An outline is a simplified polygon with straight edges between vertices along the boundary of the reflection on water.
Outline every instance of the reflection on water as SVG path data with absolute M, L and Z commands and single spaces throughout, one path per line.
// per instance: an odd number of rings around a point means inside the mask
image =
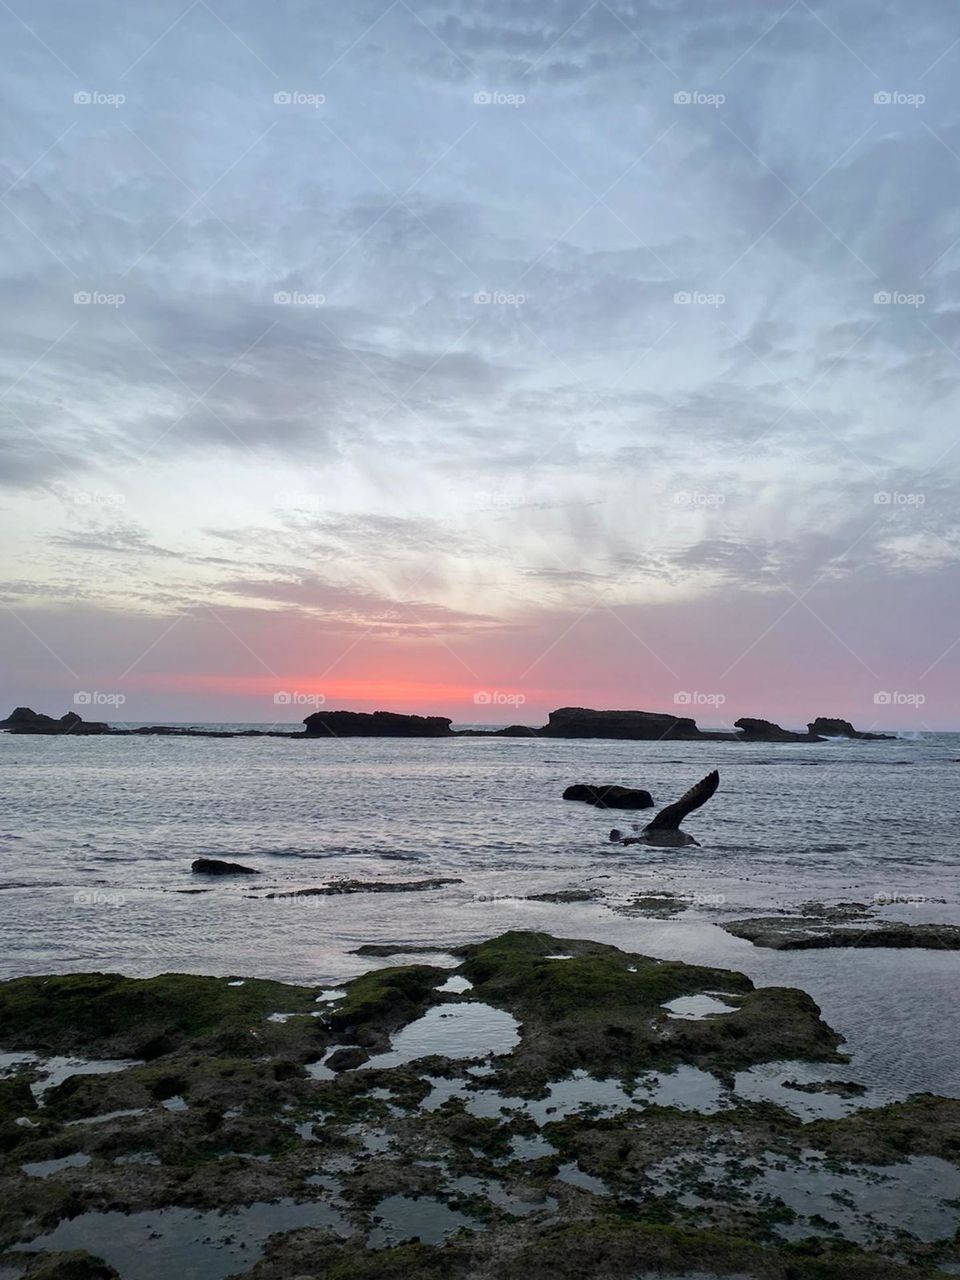
M 373 1217 L 379 1223 L 368 1235 L 368 1245 L 372 1248 L 380 1248 L 416 1238 L 427 1244 L 440 1244 L 450 1235 L 462 1228 L 481 1229 L 482 1224 L 449 1207 L 441 1201 L 429 1196 L 410 1196 L 397 1194 L 384 1199 L 374 1208 Z
M 371 1058 L 363 1065 L 366 1069 L 402 1066 L 424 1057 L 437 1054 L 456 1059 L 508 1053 L 519 1043 L 519 1023 L 510 1014 L 481 1002 L 465 1001 L 434 1006 L 421 1017 L 408 1024 L 393 1036 L 391 1050 Z
M 325 1226 L 345 1236 L 350 1230 L 338 1211 L 320 1202 L 298 1203 L 286 1199 L 274 1203 L 249 1205 L 237 1210 L 203 1212 L 180 1208 L 126 1214 L 119 1212 L 89 1212 L 59 1223 L 52 1231 L 14 1249 L 60 1251 L 84 1249 L 114 1267 L 127 1280 L 222 1280 L 239 1269 L 246 1270 L 260 1257 L 262 1245 L 270 1234 L 310 1226 Z

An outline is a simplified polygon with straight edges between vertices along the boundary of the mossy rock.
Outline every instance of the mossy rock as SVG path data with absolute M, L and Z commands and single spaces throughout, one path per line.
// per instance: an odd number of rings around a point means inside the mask
M 818 1241 L 809 1250 L 815 1256 L 804 1256 L 803 1248 L 767 1248 L 733 1234 L 715 1230 L 686 1230 L 667 1225 L 611 1220 L 544 1230 L 533 1244 L 521 1250 L 498 1274 L 499 1280 L 565 1280 L 586 1275 L 632 1278 L 644 1270 L 675 1272 L 696 1268 L 718 1276 L 731 1274 L 746 1275 L 761 1280 L 913 1280 L 928 1272 L 891 1263 L 846 1245 L 836 1248 Z
M 432 966 L 409 965 L 377 970 L 346 983 L 347 995 L 336 1004 L 327 1016 L 329 1027 L 336 1029 L 374 1027 L 385 1030 L 403 1025 L 439 999 L 435 988 L 448 976 L 448 970 Z
M 38 1257 L 23 1274 L 22 1280 L 121 1280 L 120 1274 L 111 1266 L 83 1250 L 76 1250 Z
M 657 960 L 623 952 L 616 948 L 525 932 L 510 932 L 468 950 L 463 968 L 483 998 L 510 1005 L 518 1013 L 530 1012 L 540 1020 L 558 1020 L 572 1014 L 605 1019 L 623 1010 L 654 1010 L 672 998 L 722 986 L 726 990 L 747 993 L 754 989 L 748 977 L 729 971 Z M 549 954 L 570 954 L 570 960 L 548 960 Z
M 503 1070 L 514 1075 L 523 1070 L 564 1072 L 579 1067 L 615 1074 L 686 1063 L 726 1072 L 760 1062 L 789 1058 L 817 1061 L 843 1061 L 837 1049 L 843 1040 L 822 1021 L 818 1007 L 805 992 L 786 988 L 755 988 L 748 976 L 732 971 L 659 960 L 591 942 L 555 938 L 542 933 L 511 932 L 465 950 L 464 973 L 475 983 L 474 995 L 508 1010 L 524 1023 L 523 1041 Z M 718 990 L 735 996 L 730 1014 L 696 1021 L 669 1018 L 662 1006 L 674 998 Z M 570 959 L 549 959 L 558 953 Z
M 247 1041 L 249 1029 L 275 1011 L 307 1011 L 315 1008 L 316 990 L 262 979 L 246 979 L 242 986 L 230 986 L 227 979 L 171 973 L 148 979 L 134 979 L 111 973 L 92 973 L 18 978 L 0 983 L 0 1044 L 6 1049 L 26 1049 L 51 1053 L 77 1053 L 95 1056 L 155 1058 L 191 1039 L 215 1032 Z
M 666 1225 L 612 1218 L 552 1227 L 509 1226 L 476 1234 L 472 1239 L 455 1238 L 440 1246 L 411 1243 L 373 1251 L 358 1243 L 334 1242 L 327 1233 L 310 1229 L 271 1238 L 261 1262 L 244 1275 L 244 1280 L 321 1280 L 489 1280 L 581 1280 L 586 1276 L 614 1280 L 634 1280 L 645 1274 L 679 1275 L 694 1270 L 703 1275 L 749 1277 L 753 1280 L 917 1280 L 932 1273 L 926 1268 L 893 1263 L 851 1247 L 812 1240 L 799 1246 L 765 1247 L 745 1238 L 716 1230 L 685 1230 Z
M 829 1121 L 821 1120 L 804 1126 L 804 1135 L 810 1146 L 846 1158 L 873 1163 L 895 1162 L 916 1155 L 936 1156 L 960 1166 L 960 1100 L 926 1094 L 912 1096 L 907 1101 L 859 1111 L 845 1118 Z

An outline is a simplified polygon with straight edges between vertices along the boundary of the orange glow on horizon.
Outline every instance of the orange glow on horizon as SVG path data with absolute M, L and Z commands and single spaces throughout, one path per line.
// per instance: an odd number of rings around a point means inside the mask
M 257 676 L 174 673 L 176 674 L 142 676 L 135 680 L 136 686 L 175 693 L 220 694 L 273 702 L 277 694 L 285 693 L 295 698 L 298 707 L 304 706 L 303 699 L 313 697 L 324 700 L 319 705 L 334 709 L 349 709 L 351 704 L 361 703 L 389 709 L 400 705 L 414 711 L 425 707 L 453 707 L 466 704 L 482 713 L 489 710 L 490 703 L 476 702 L 477 695 L 485 693 L 511 693 L 509 688 L 497 690 L 495 686 L 482 687 L 477 684 L 447 684 L 414 679 L 370 679 L 351 677 L 329 680 L 306 676 Z M 523 690 L 525 701 L 540 701 L 549 690 Z M 520 712 L 521 704 L 497 709 Z

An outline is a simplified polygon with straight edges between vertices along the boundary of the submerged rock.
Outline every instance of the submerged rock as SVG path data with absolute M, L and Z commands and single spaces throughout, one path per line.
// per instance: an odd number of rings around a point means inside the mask
M 358 893 L 393 893 L 431 890 L 462 882 L 460 878 L 442 877 L 435 877 L 418 880 L 401 882 L 377 881 L 365 881 L 350 879 L 335 881 L 328 885 L 291 891 L 273 892 L 264 895 L 267 899 L 300 898 L 319 896 L 333 896 Z
M 756 946 L 779 950 L 800 950 L 830 948 L 910 948 L 960 950 L 960 925 L 914 924 L 894 921 L 856 926 L 832 925 L 829 921 L 806 917 L 760 917 L 726 922 L 719 926 L 734 936 L 749 941 Z
M 579 801 L 601 808 L 609 808 L 631 810 L 645 809 L 653 806 L 654 802 L 649 791 L 630 788 L 614 784 L 604 785 L 574 784 L 565 789 L 562 798 L 566 800 Z
M 191 865 L 191 869 L 194 873 L 209 875 L 257 875 L 261 873 L 257 870 L 238 863 L 207 857 L 201 857 L 194 860 Z
M 525 900 L 554 903 L 571 903 L 593 901 L 603 897 L 603 892 L 598 889 L 568 889 L 558 891 L 527 895 Z

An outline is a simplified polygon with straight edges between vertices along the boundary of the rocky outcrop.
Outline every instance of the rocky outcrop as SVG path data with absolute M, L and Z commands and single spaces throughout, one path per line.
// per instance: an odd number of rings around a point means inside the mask
M 811 735 L 823 737 L 842 737 L 863 740 L 896 740 L 894 735 L 861 731 L 855 730 L 850 722 L 844 719 L 824 717 L 818 717 L 808 724 L 808 730 Z
M 778 950 L 802 950 L 832 948 L 916 948 L 934 950 L 960 950 L 960 925 L 916 924 L 894 921 L 854 926 L 846 925 L 837 926 L 807 917 L 759 917 L 723 923 L 720 927 L 733 936 L 749 941 L 755 946 Z
M 826 738 L 841 737 L 864 740 L 886 740 L 892 736 L 858 731 L 846 720 L 821 717 L 811 722 L 806 733 L 787 730 L 770 721 L 746 717 L 736 721 L 737 733 L 701 731 L 693 718 L 646 711 L 613 711 L 568 707 L 550 712 L 548 723 L 540 728 L 517 724 L 500 728 L 452 730 L 450 718 L 389 712 L 317 711 L 304 720 L 305 730 L 252 729 L 237 730 L 157 725 L 118 729 L 104 722 L 86 722 L 74 711 L 57 719 L 21 706 L 0 723 L 0 730 L 15 734 L 50 734 L 226 738 L 249 737 L 291 738 L 356 737 L 434 738 L 469 737 L 596 739 L 659 741 L 823 742 Z
M 381 711 L 370 713 L 339 710 L 335 711 L 318 711 L 305 718 L 306 737 L 452 737 L 451 719 L 434 716 L 422 716 Z
M 739 730 L 742 740 L 749 741 L 772 742 L 807 742 L 820 740 L 812 732 L 802 733 L 784 729 L 775 723 L 762 719 L 743 717 L 735 721 L 735 727 Z
M 699 740 L 718 736 L 701 732 L 692 718 L 644 711 L 607 711 L 584 708 L 566 707 L 551 712 L 547 724 L 540 731 L 540 736 L 560 738 L 596 738 L 638 740 Z
M 205 857 L 200 857 L 193 861 L 191 868 L 194 873 L 209 875 L 256 875 L 261 873 L 257 870 L 238 863 Z
M 57 719 L 25 707 L 17 707 L 7 719 L 0 722 L 0 729 L 15 734 L 63 734 L 90 735 L 111 733 L 109 725 L 103 722 L 85 722 L 76 712 L 69 712 Z
M 575 784 L 567 787 L 563 794 L 563 799 L 583 802 L 599 808 L 608 808 L 630 810 L 645 809 L 653 806 L 654 801 L 650 793 L 642 789 L 636 789 L 615 785 L 596 786 L 587 784 Z

